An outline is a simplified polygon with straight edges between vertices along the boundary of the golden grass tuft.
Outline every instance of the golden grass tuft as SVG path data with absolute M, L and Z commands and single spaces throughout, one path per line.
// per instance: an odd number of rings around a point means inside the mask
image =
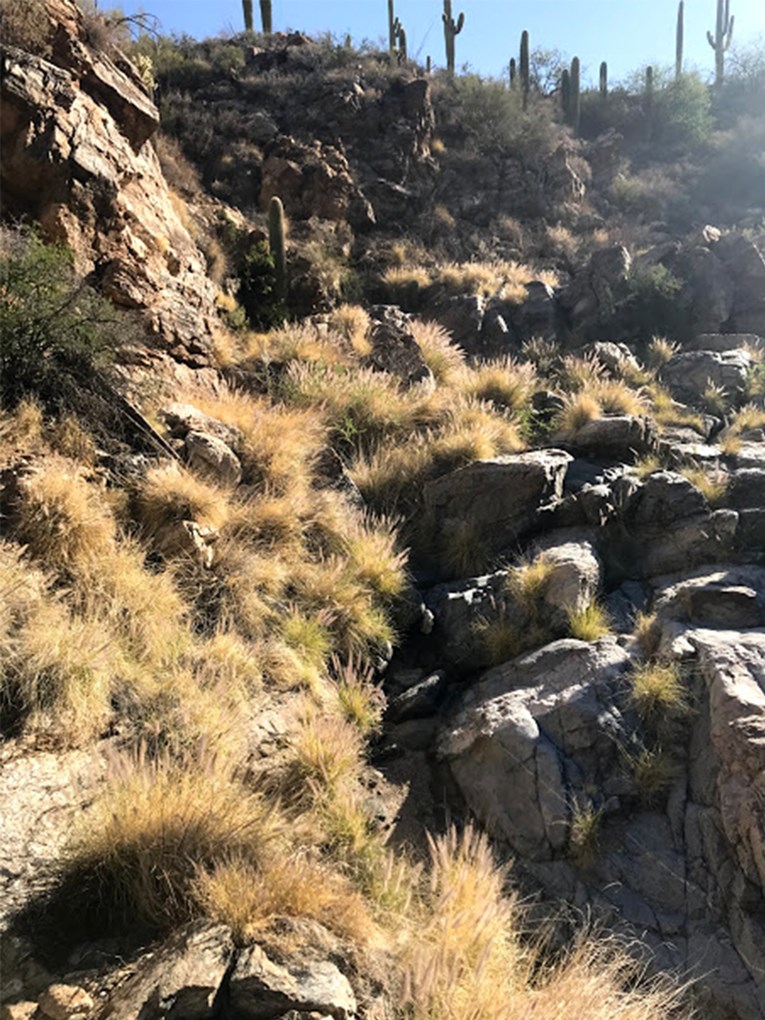
M 638 415 L 645 413 L 647 405 L 647 398 L 642 389 L 634 389 L 621 380 L 605 379 L 597 382 L 593 387 L 593 394 L 598 401 L 603 412 L 607 414 Z
M 583 641 L 592 642 L 610 633 L 610 621 L 606 610 L 599 602 L 594 601 L 581 610 L 571 609 L 567 612 L 568 625 L 570 636 Z
M 449 384 L 465 366 L 465 355 L 461 348 L 453 343 L 448 332 L 436 322 L 415 320 L 410 325 L 411 332 L 419 346 L 425 361 L 438 384 Z
M 287 789 L 297 798 L 319 799 L 323 797 L 335 795 L 339 790 L 358 778 L 362 764 L 363 740 L 359 728 L 336 712 L 323 711 L 306 699 L 300 712 L 297 729 L 291 741 L 290 758 L 286 783 Z
M 109 556 L 115 550 L 116 526 L 108 505 L 96 486 L 88 483 L 77 466 L 70 461 L 55 457 L 48 459 L 23 480 L 20 486 L 20 497 L 15 508 L 16 538 L 27 546 L 30 554 L 52 569 L 69 574 Z
M 658 336 L 654 336 L 649 343 L 647 354 L 647 362 L 650 367 L 657 370 L 667 363 L 680 349 L 678 344 L 669 340 L 665 337 Z
M 637 643 L 642 653 L 646 658 L 650 658 L 656 654 L 660 640 L 661 633 L 657 614 L 639 611 L 636 615 L 634 624 L 633 637 Z
M 707 471 L 700 467 L 691 467 L 687 466 L 680 469 L 680 473 L 700 491 L 712 509 L 716 509 L 724 505 L 730 479 L 730 475 L 726 472 L 714 469 Z
M 386 701 L 381 687 L 374 683 L 374 673 L 371 667 L 364 667 L 361 662 L 350 658 L 343 664 L 336 657 L 333 664 L 333 671 L 336 677 L 337 698 L 341 713 L 346 720 L 354 724 L 365 737 L 379 730 Z
M 168 529 L 183 521 L 190 521 L 219 530 L 227 521 L 229 514 L 229 504 L 225 493 L 214 485 L 200 479 L 176 464 L 169 464 L 150 469 L 135 497 L 135 511 L 146 535 L 153 539 L 161 539 Z
M 534 613 L 543 597 L 555 569 L 555 563 L 543 552 L 534 558 L 523 560 L 509 570 L 505 583 L 506 590 L 521 606 L 529 614 Z
M 558 435 L 565 441 L 573 441 L 581 429 L 590 422 L 602 416 L 602 408 L 597 398 L 591 392 L 584 391 L 567 395 L 564 406 L 556 415 L 554 421 L 554 428 Z
M 235 859 L 223 862 L 212 871 L 200 871 L 194 892 L 207 915 L 231 928 L 238 944 L 245 945 L 255 939 L 260 931 L 277 917 L 303 917 L 318 921 L 339 935 L 362 945 L 369 942 L 375 930 L 368 904 L 341 873 L 303 853 L 295 853 L 280 859 L 267 859 L 259 866 Z
M 97 458 L 97 447 L 92 435 L 78 418 L 72 415 L 66 415 L 54 425 L 51 431 L 51 444 L 56 451 L 63 456 L 77 461 L 91 468 L 95 463 Z
M 464 370 L 456 384 L 465 393 L 482 401 L 486 401 L 516 413 L 528 407 L 538 381 L 533 367 L 530 363 L 520 364 L 510 357 L 506 357 L 484 362 L 473 368 Z
M 289 826 L 274 807 L 210 761 L 202 766 L 174 763 L 167 759 L 152 760 L 141 752 L 113 760 L 110 779 L 103 794 L 84 816 L 66 858 L 64 879 L 77 899 L 78 909 L 120 923 L 138 920 L 160 929 L 183 922 L 201 912 L 197 891 L 199 876 L 234 858 L 257 868 L 272 848 L 283 845 L 289 835 Z
M 363 357 L 371 353 L 372 347 L 368 336 L 371 324 L 370 316 L 362 307 L 348 304 L 343 304 L 330 312 L 329 317 L 330 329 L 336 331 L 348 345 L 353 353 L 359 357 Z
M 343 545 L 355 577 L 373 593 L 384 600 L 393 600 L 401 597 L 407 586 L 407 552 L 398 547 L 399 540 L 395 522 L 385 518 L 355 518 L 348 514 L 346 521 L 346 533 Z
M 679 666 L 675 663 L 648 662 L 635 668 L 631 677 L 630 699 L 641 719 L 647 722 L 661 721 L 666 715 L 686 713 L 689 709 L 689 702 Z
M 596 809 L 590 803 L 582 804 L 573 804 L 570 817 L 568 847 L 570 856 L 580 865 L 586 865 L 592 862 L 599 850 L 603 816 L 601 811 Z
M 636 789 L 642 802 L 649 806 L 661 801 L 666 795 L 673 783 L 680 773 L 680 769 L 676 760 L 668 753 L 661 748 L 644 748 L 631 762 Z

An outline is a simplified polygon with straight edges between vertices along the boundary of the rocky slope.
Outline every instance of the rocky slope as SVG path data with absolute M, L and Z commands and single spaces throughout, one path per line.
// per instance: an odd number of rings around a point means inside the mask
M 608 210 L 606 137 L 583 143 L 547 119 L 540 149 L 473 154 L 447 84 L 378 57 L 353 59 L 299 36 L 233 42 L 235 70 L 213 66 L 215 48 L 159 81 L 166 126 L 197 165 L 184 202 L 169 190 L 153 143 L 159 114 L 124 56 L 88 44 L 85 18 L 69 0 L 45 0 L 49 24 L 40 53 L 3 48 L 3 215 L 29 217 L 73 250 L 79 270 L 139 326 L 110 380 L 153 444 L 89 429 L 95 423 L 27 403 L 4 409 L 0 434 L 2 625 L 2 919 L 3 1017 L 438 1017 L 560 1017 L 563 1012 L 629 1020 L 687 1015 L 669 986 L 644 989 L 593 952 L 529 965 L 487 844 L 464 823 L 475 818 L 512 869 L 513 886 L 534 898 L 533 924 L 551 922 L 553 946 L 564 946 L 584 914 L 622 936 L 648 971 L 678 976 L 705 1018 L 760 1020 L 765 1014 L 765 570 L 763 566 L 765 245 L 757 230 L 690 225 L 669 238 L 664 228 L 592 241 Z M 272 332 L 229 334 L 223 317 L 264 234 L 259 211 L 277 194 L 291 215 L 291 307 L 312 314 Z M 539 240 L 564 223 L 593 242 L 568 266 Z M 367 308 L 338 306 L 337 267 L 351 271 Z M 233 129 L 225 146 L 193 126 L 204 94 L 204 115 Z M 518 229 L 498 221 L 512 214 L 534 239 L 528 265 L 518 266 Z M 211 234 L 229 259 L 214 285 Z M 164 148 L 165 170 L 178 175 L 184 164 Z

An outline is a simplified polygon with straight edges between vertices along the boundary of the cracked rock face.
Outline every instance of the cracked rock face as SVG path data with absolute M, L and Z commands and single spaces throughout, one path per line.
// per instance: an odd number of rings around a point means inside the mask
M 158 112 L 144 90 L 134 69 L 126 60 L 93 51 L 84 44 L 82 17 L 72 0 L 47 0 L 49 14 L 56 27 L 49 60 L 6 47 L 2 94 L 1 135 L 3 154 L 1 180 L 5 212 L 39 221 L 45 238 L 71 246 L 79 272 L 95 274 L 102 292 L 120 307 L 136 310 L 152 338 L 149 344 L 194 367 L 208 364 L 215 321 L 214 286 L 207 280 L 205 260 L 180 219 L 150 140 L 158 124 Z

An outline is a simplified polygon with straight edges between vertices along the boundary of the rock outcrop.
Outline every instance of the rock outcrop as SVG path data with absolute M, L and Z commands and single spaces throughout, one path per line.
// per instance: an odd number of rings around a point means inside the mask
M 83 15 L 72 0 L 47 0 L 51 40 L 50 60 L 6 46 L 4 53 L 1 135 L 3 157 L 0 177 L 5 214 L 30 217 L 39 223 L 46 238 L 67 244 L 73 250 L 78 270 L 95 278 L 102 292 L 118 306 L 139 312 L 149 338 L 147 344 L 193 366 L 208 364 L 215 327 L 214 289 L 206 275 L 206 263 L 182 220 L 183 212 L 166 184 L 150 140 L 158 124 L 158 113 L 131 65 L 122 58 L 93 50 L 84 42 Z

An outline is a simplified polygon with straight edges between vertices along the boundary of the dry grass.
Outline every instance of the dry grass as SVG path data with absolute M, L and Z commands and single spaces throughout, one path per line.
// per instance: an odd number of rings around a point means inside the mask
M 66 861 L 66 882 L 76 893 L 78 909 L 122 924 L 137 919 L 161 929 L 186 920 L 200 912 L 196 889 L 200 875 L 233 858 L 258 868 L 272 849 L 285 843 L 290 829 L 275 808 L 210 761 L 205 767 L 149 759 L 144 753 L 114 760 L 111 777 L 104 793 L 83 818 Z
M 636 615 L 633 633 L 633 637 L 637 643 L 643 655 L 647 658 L 654 656 L 658 648 L 661 634 L 657 614 L 639 611 Z
M 550 580 L 555 569 L 555 563 L 542 553 L 531 559 L 524 560 L 509 570 L 506 580 L 506 589 L 516 602 L 530 615 L 536 612 L 549 584 Z
M 16 506 L 16 538 L 28 547 L 29 554 L 49 567 L 65 574 L 72 574 L 109 556 L 114 550 L 116 535 L 115 521 L 105 500 L 95 486 L 88 483 L 77 466 L 61 458 L 49 458 L 40 469 L 27 476 L 20 487 L 20 497 Z
M 322 711 L 306 698 L 299 716 L 299 723 L 290 747 L 290 759 L 285 787 L 297 798 L 319 799 L 332 796 L 358 778 L 361 770 L 363 741 L 358 727 L 335 712 Z
M 170 555 L 174 552 L 177 525 L 185 521 L 192 521 L 201 526 L 220 530 L 225 524 L 229 515 L 229 505 L 225 493 L 217 487 L 196 477 L 176 464 L 171 464 L 150 469 L 135 497 L 134 504 L 135 513 L 147 538 L 154 542 L 165 552 Z
M 632 673 L 630 699 L 641 719 L 647 722 L 661 721 L 666 715 L 686 713 L 689 709 L 688 697 L 679 666 L 674 663 L 648 662 L 636 667 Z
M 303 917 L 318 921 L 339 935 L 362 945 L 370 941 L 375 929 L 368 904 L 341 873 L 303 853 L 294 853 L 281 859 L 268 859 L 258 867 L 247 861 L 230 860 L 220 864 L 211 872 L 201 871 L 194 891 L 207 915 L 231 928 L 238 944 L 243 945 L 254 940 L 262 929 L 277 917 Z
M 712 510 L 723 506 L 725 502 L 730 476 L 727 472 L 719 470 L 705 470 L 701 467 L 686 467 L 680 468 L 680 473 L 701 492 Z
M 657 371 L 679 352 L 680 348 L 678 344 L 665 338 L 667 337 L 654 336 L 649 343 L 647 354 L 647 361 L 649 366 Z
M 704 436 L 706 430 L 703 418 L 700 414 L 675 401 L 667 389 L 657 383 L 653 383 L 647 389 L 650 399 L 652 416 L 660 426 L 689 427 Z
M 86 466 L 91 467 L 95 464 L 97 456 L 97 448 L 93 437 L 80 420 L 72 415 L 66 415 L 51 428 L 51 446 L 62 456 L 73 459 Z
M 385 518 L 378 519 L 368 518 L 355 519 L 349 515 L 346 521 L 347 528 L 344 540 L 344 549 L 357 579 L 382 599 L 390 601 L 399 598 L 407 587 L 407 553 L 398 547 L 399 540 L 395 523 Z
M 576 393 L 566 396 L 564 407 L 556 414 L 553 425 L 556 435 L 560 437 L 561 441 L 573 441 L 583 427 L 592 421 L 602 416 L 602 409 L 600 403 L 594 395 L 586 391 Z
M 370 330 L 371 322 L 368 314 L 362 307 L 343 303 L 329 314 L 329 323 L 330 329 L 338 333 L 342 339 L 348 346 L 353 354 L 363 357 L 371 353 L 372 347 L 368 335 Z
M 571 856 L 578 864 L 585 866 L 593 861 L 599 850 L 602 825 L 602 811 L 595 809 L 590 803 L 576 804 L 572 807 L 569 829 L 568 849 Z
M 593 601 L 583 609 L 579 610 L 572 609 L 567 612 L 568 628 L 571 637 L 588 642 L 594 641 L 610 633 L 610 620 L 604 607 L 598 601 Z
M 499 407 L 517 413 L 527 408 L 538 383 L 536 373 L 532 365 L 519 363 L 509 356 L 495 360 L 484 362 L 471 369 L 464 369 L 456 383 L 462 392 L 479 400 L 490 402 Z
M 595 354 L 589 353 L 584 356 L 568 355 L 563 358 L 557 373 L 559 386 L 566 392 L 573 392 L 588 391 L 606 378 L 606 370 Z
M 414 320 L 410 326 L 412 334 L 419 346 L 425 361 L 438 384 L 450 384 L 463 369 L 465 364 L 465 355 L 461 348 L 453 344 L 447 331 L 437 323 Z
M 660 802 L 666 795 L 673 783 L 680 773 L 680 769 L 676 760 L 661 748 L 647 749 L 641 751 L 632 761 L 632 769 L 636 788 L 641 801 L 650 806 Z
M 336 677 L 338 701 L 341 713 L 346 720 L 356 725 L 363 735 L 367 736 L 379 730 L 386 702 L 381 687 L 374 683 L 374 673 L 371 667 L 364 667 L 361 661 L 350 658 L 343 664 L 336 658 L 333 664 L 333 671 Z
M 647 404 L 647 397 L 641 389 L 634 389 L 622 380 L 600 380 L 593 388 L 593 394 L 599 402 L 603 412 L 607 414 L 638 415 L 646 412 Z

